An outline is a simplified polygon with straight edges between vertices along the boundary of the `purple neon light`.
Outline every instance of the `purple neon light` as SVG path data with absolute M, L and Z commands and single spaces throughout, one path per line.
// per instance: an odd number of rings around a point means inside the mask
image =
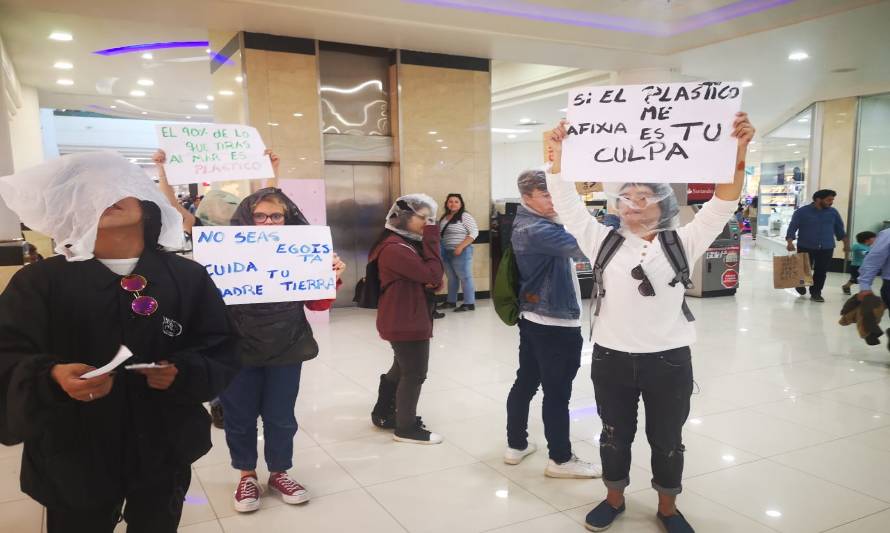
M 403 0 L 403 2 L 481 13 L 514 17 L 546 22 L 662 37 L 669 37 L 756 13 L 794 2 L 796 0 L 738 0 L 731 4 L 672 22 L 649 21 L 627 17 L 614 16 L 571 9 L 555 8 L 510 0 Z
M 177 48 L 206 48 L 211 44 L 207 41 L 176 41 L 172 42 L 145 43 L 94 51 L 93 54 L 108 56 L 157 50 Z

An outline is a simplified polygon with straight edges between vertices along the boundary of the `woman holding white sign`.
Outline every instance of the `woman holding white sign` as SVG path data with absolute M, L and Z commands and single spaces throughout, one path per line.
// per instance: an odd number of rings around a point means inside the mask
M 234 508 L 241 513 L 259 510 L 261 491 L 256 470 L 257 458 L 257 419 L 262 416 L 265 459 L 270 473 L 268 488 L 279 495 L 286 504 L 300 504 L 310 500 L 309 492 L 288 474 L 293 459 L 293 440 L 298 428 L 294 410 L 300 382 L 302 363 L 315 357 L 319 351 L 305 313 L 305 308 L 316 311 L 329 310 L 333 300 L 301 301 L 238 305 L 230 306 L 231 314 L 241 333 L 240 354 L 243 368 L 220 397 L 223 406 L 225 432 L 233 467 L 242 473 L 234 495 Z M 243 200 L 235 212 L 231 222 L 232 226 L 309 225 L 307 220 L 296 205 L 278 188 L 264 188 Z M 334 254 L 334 268 L 339 285 L 345 266 Z
M 559 178 L 567 121 L 563 121 L 548 135 L 547 148 L 552 163 L 547 181 L 555 207 L 567 230 L 574 236 L 585 255 L 594 260 L 596 308 L 592 335 L 595 342 L 591 372 L 599 414 L 603 425 L 600 444 L 607 498 L 587 515 L 586 527 L 593 531 L 606 530 L 625 509 L 624 490 L 629 484 L 631 446 L 636 432 L 638 403 L 641 395 L 646 411 L 646 432 L 652 451 L 652 485 L 659 497 L 657 516 L 669 533 L 693 532 L 692 528 L 674 504 L 682 488 L 683 457 L 682 428 L 689 414 L 693 380 L 690 345 L 696 341 L 692 315 L 684 301 L 685 288 L 689 286 L 689 265 L 702 255 L 732 216 L 744 183 L 745 154 L 755 131 L 744 112 L 736 114 L 732 135 L 738 140 L 734 182 L 717 185 L 715 194 L 686 226 L 678 227 L 679 209 L 669 184 L 662 183 L 617 183 L 613 190 L 622 227 L 617 232 L 595 221 L 579 199 L 574 184 Z

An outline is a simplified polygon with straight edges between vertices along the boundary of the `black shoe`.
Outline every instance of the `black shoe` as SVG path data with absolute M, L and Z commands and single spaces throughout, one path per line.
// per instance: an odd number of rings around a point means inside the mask
M 812 302 L 823 303 L 825 302 L 824 298 L 820 295 L 812 295 L 811 298 Z
M 447 302 L 443 302 L 436 307 L 439 309 L 452 309 L 457 307 L 456 303 Z
M 624 503 L 620 508 L 616 509 L 604 499 L 600 504 L 587 514 L 585 522 L 585 527 L 591 531 L 603 531 L 609 528 L 617 517 L 627 509 Z
M 842 288 L 843 294 L 847 295 L 851 295 L 851 286 L 847 285 L 843 285 Z
M 397 384 L 393 383 L 386 379 L 385 375 L 381 375 L 378 390 L 378 398 L 371 414 L 373 424 L 378 427 L 386 429 L 391 429 L 395 427 L 395 407 Z
M 454 310 L 455 313 L 469 311 L 474 311 L 475 309 L 475 305 L 473 304 L 462 304 L 462 305 Z
M 795 289 L 798 294 L 801 295 L 806 295 L 806 291 L 807 292 L 805 287 L 796 287 Z
M 657 512 L 657 517 L 665 527 L 667 533 L 694 533 L 694 530 L 679 510 L 677 510 L 675 515 L 668 516 L 664 516 Z
M 427 445 L 432 445 L 439 444 L 443 442 L 442 436 L 421 428 L 415 428 L 410 431 L 401 431 L 397 429 L 394 433 L 394 440 L 398 442 Z
M 432 316 L 433 316 L 434 319 L 440 319 L 445 317 L 446 315 L 443 313 L 436 311 L 434 311 Z
M 211 414 L 212 422 L 213 426 L 220 429 L 224 429 L 224 418 L 222 405 L 219 403 L 211 404 Z

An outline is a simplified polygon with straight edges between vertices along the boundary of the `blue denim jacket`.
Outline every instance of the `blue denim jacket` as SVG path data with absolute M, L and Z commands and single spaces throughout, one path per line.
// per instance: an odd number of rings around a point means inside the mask
M 560 319 L 579 319 L 580 313 L 572 278 L 574 266 L 569 258 L 584 258 L 583 252 L 579 248 L 574 237 L 567 232 L 563 226 L 520 206 L 514 219 L 511 241 L 520 276 L 520 310 Z

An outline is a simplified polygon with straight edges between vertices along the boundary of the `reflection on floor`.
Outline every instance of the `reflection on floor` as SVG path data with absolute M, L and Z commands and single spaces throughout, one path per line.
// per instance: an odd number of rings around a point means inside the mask
M 303 507 L 288 507 L 273 495 L 263 499 L 263 509 L 252 515 L 236 515 L 229 500 L 238 475 L 229 467 L 223 432 L 213 430 L 214 449 L 197 463 L 180 531 L 194 533 L 281 531 L 330 532 L 580 532 L 585 513 L 605 495 L 601 481 L 550 480 L 543 476 L 546 454 L 541 450 L 518 467 L 505 466 L 499 459 L 504 447 L 505 400 L 515 369 L 517 333 L 501 324 L 486 301 L 474 313 L 452 314 L 437 322 L 429 379 L 425 386 L 419 412 L 431 428 L 447 437 L 443 446 L 424 447 L 392 443 L 390 435 L 371 426 L 369 418 L 379 375 L 391 362 L 390 348 L 376 336 L 372 311 L 335 310 L 331 326 L 316 328 L 323 352 L 305 367 L 297 413 L 302 428 L 297 436 L 293 475 L 313 492 L 314 500 Z M 815 304 L 791 291 L 772 290 L 770 255 L 746 243 L 740 290 L 736 297 L 691 301 L 701 338 L 694 350 L 695 375 L 700 391 L 693 398 L 693 412 L 686 429 L 686 473 L 680 508 L 700 533 L 806 532 L 873 533 L 890 531 L 890 355 L 885 346 L 867 347 L 853 329 L 837 326 L 843 277 L 831 275 L 825 304 Z M 19 448 L 0 448 L 0 532 L 41 532 L 42 509 L 18 492 Z M 655 495 L 650 486 L 649 449 L 641 426 L 635 446 L 627 510 L 611 532 L 661 532 L 655 520 Z M 596 459 L 599 423 L 589 379 L 589 354 L 575 381 L 572 409 L 572 434 L 576 453 L 584 459 Z M 545 443 L 538 396 L 530 432 L 539 445 Z

